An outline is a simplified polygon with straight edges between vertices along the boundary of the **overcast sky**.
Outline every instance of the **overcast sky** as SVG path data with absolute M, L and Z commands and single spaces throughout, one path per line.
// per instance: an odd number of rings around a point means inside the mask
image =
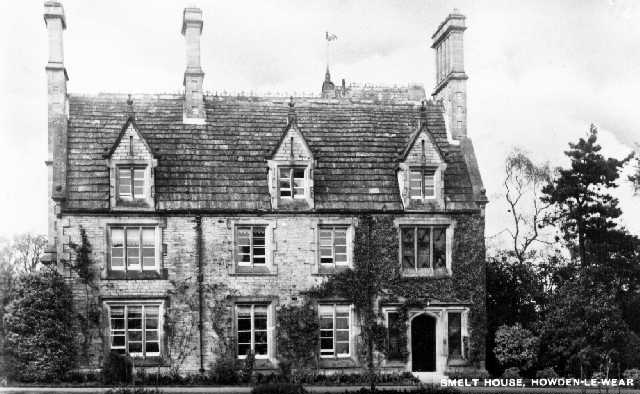
M 117 92 L 179 92 L 184 69 L 184 40 L 180 33 L 182 9 L 190 3 L 203 8 L 202 65 L 205 72 L 205 88 L 210 91 L 319 92 L 324 75 L 326 29 L 339 37 L 332 45 L 332 75 L 334 81 L 405 85 L 411 81 L 425 84 L 428 94 L 434 85 L 434 58 L 429 39 L 440 21 L 456 6 L 466 15 L 465 50 L 468 93 L 469 135 L 473 140 L 490 201 L 487 211 L 487 235 L 499 233 L 507 223 L 506 207 L 500 197 L 504 156 L 516 145 L 530 152 L 534 159 L 564 165 L 563 152 L 569 142 L 586 135 L 591 122 L 599 126 L 604 152 L 620 157 L 630 152 L 640 140 L 640 120 L 637 95 L 640 89 L 640 1 L 593 0 L 559 1 L 446 1 L 424 0 L 382 1 L 363 0 L 307 1 L 200 1 L 63 0 L 68 22 L 64 37 L 66 67 L 70 76 L 69 91 L 73 93 Z M 0 6 L 0 219 L 0 237 L 27 231 L 46 233 L 46 77 L 47 43 L 42 1 L 1 1 Z M 622 184 L 618 194 L 623 203 L 625 225 L 640 234 L 640 196 L 633 197 L 630 184 Z

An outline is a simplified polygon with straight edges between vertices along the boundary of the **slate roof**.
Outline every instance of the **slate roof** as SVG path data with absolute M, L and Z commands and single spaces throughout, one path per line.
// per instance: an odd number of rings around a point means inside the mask
M 206 96 L 207 121 L 205 125 L 185 125 L 182 121 L 182 97 L 178 95 L 133 95 L 136 124 L 158 160 L 155 182 L 157 210 L 254 210 L 271 211 L 267 174 L 267 160 L 278 142 L 287 123 L 288 98 L 267 98 Z M 396 175 L 396 168 L 401 155 L 418 127 L 420 105 L 416 102 L 399 102 L 377 103 L 372 101 L 307 99 L 294 99 L 298 126 L 317 160 L 314 174 L 315 210 L 402 210 L 402 205 Z M 101 94 L 92 96 L 70 95 L 68 135 L 68 192 L 65 210 L 104 210 L 109 208 L 109 183 L 108 170 L 104 156 L 115 142 L 127 118 L 127 97 L 123 95 Z M 473 202 L 471 180 L 460 147 L 448 144 L 440 106 L 429 102 L 426 108 L 427 126 L 448 164 L 445 175 L 445 196 L 450 201 Z

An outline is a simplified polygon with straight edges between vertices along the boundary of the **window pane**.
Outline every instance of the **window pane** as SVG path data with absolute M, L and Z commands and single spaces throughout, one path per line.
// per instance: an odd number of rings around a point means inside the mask
M 418 237 L 417 241 L 418 255 L 418 268 L 430 268 L 430 238 L 431 232 L 430 228 L 418 228 L 417 231 Z
M 113 269 L 120 270 L 124 269 L 124 230 L 120 228 L 111 228 L 111 268 Z
M 112 338 L 112 348 L 119 347 L 124 347 L 125 345 L 125 338 L 124 333 L 121 335 L 113 335 Z
M 348 355 L 349 353 L 349 343 L 347 342 L 345 343 L 341 342 L 337 342 L 336 345 L 336 354 L 339 355 Z
M 155 268 L 155 228 L 145 228 L 142 230 L 143 246 L 142 252 L 143 254 L 143 266 L 149 268 Z
M 246 343 L 250 344 L 251 340 L 251 332 L 249 331 L 242 331 L 238 332 L 238 343 Z
M 131 342 L 130 340 L 129 345 L 129 353 L 142 353 L 142 343 L 140 342 Z
M 415 267 L 414 252 L 415 254 L 414 235 L 414 228 L 402 228 L 402 234 L 401 232 L 402 240 L 402 245 L 401 243 L 402 251 L 402 264 L 403 268 L 408 269 L 414 269 Z
M 450 357 L 459 358 L 462 356 L 461 323 L 461 313 L 457 312 L 448 312 L 448 333 L 449 355 Z
M 144 197 L 145 175 L 145 169 L 134 169 L 134 197 L 139 198 L 140 198 Z
M 400 320 L 398 312 L 388 312 L 388 356 L 389 360 L 397 360 L 402 358 L 402 353 L 403 349 L 401 347 L 402 340 L 403 324 Z
M 424 177 L 425 189 L 425 197 L 431 197 L 435 196 L 435 174 L 433 173 L 426 173 Z
M 409 186 L 410 197 L 422 197 L 422 171 L 410 171 Z
M 131 172 L 130 168 L 118 168 L 118 197 L 131 197 Z
M 303 180 L 305 177 L 305 169 L 303 168 L 297 168 L 293 169 L 293 174 L 294 180 L 299 180 L 299 179 Z
M 238 355 L 247 355 L 250 351 L 250 344 L 240 344 L 239 342 L 238 347 Z
M 159 308 L 157 307 L 146 306 L 145 309 L 145 319 L 146 329 L 157 329 L 158 327 Z
M 268 348 L 268 344 L 264 343 L 256 343 L 255 346 L 255 354 L 258 355 L 267 355 Z
M 142 329 L 142 307 L 136 306 L 129 306 L 127 309 L 127 322 L 129 330 L 136 329 Z
M 341 342 L 349 341 L 349 331 L 347 330 L 336 330 L 336 341 L 343 341 Z
M 159 343 L 157 342 L 151 342 L 148 340 L 147 339 L 146 346 L 146 353 L 159 353 Z
M 255 331 L 254 336 L 254 340 L 256 344 L 261 343 L 267 344 L 267 331 Z
M 435 268 L 446 268 L 446 228 L 433 228 L 433 252 L 434 264 Z
M 140 230 L 137 228 L 127 228 L 126 231 L 127 255 L 127 263 L 129 267 L 139 265 L 139 258 Z
M 332 329 L 333 327 L 333 317 L 331 316 L 321 316 L 320 319 L 320 328 L 323 329 Z
M 291 168 L 279 168 L 279 179 L 280 197 L 291 197 Z
M 336 314 L 336 329 L 349 329 L 349 322 L 348 315 L 339 317 Z

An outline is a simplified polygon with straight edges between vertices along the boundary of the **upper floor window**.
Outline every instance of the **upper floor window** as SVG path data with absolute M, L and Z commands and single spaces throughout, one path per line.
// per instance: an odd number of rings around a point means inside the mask
M 351 307 L 348 305 L 334 305 L 319 305 L 320 329 L 320 353 L 321 357 L 350 357 L 351 319 Z
M 347 227 L 341 226 L 321 226 L 319 229 L 319 238 L 320 264 L 324 266 L 329 266 L 333 267 L 338 266 L 344 266 L 348 265 L 347 246 Z
M 123 354 L 128 353 L 134 357 L 147 357 L 160 356 L 160 338 L 161 334 L 160 315 L 160 304 L 132 304 L 109 305 L 110 337 L 110 341 L 111 349 Z
M 436 194 L 436 179 L 435 169 L 411 169 L 410 174 L 409 194 L 412 199 L 417 199 L 434 198 Z
M 240 266 L 264 266 L 266 262 L 266 253 L 265 242 L 266 226 L 262 225 L 255 225 L 253 226 L 238 226 L 236 229 L 237 264 Z
M 110 269 L 114 271 L 136 271 L 157 270 L 156 245 L 156 227 L 134 226 L 110 227 Z
M 306 181 L 305 176 L 305 167 L 278 167 L 279 179 L 279 194 L 281 198 L 295 198 L 300 199 L 305 198 Z
M 142 199 L 146 198 L 146 184 L 145 173 L 146 171 L 145 167 L 131 166 L 117 166 L 117 190 L 118 198 L 123 199 Z
M 268 305 L 252 304 L 247 305 L 236 305 L 236 311 L 237 343 L 237 354 L 239 358 L 245 358 L 249 352 L 253 353 L 256 358 L 267 358 L 269 345 L 268 324 Z
M 408 270 L 431 269 L 446 269 L 447 256 L 446 245 L 446 227 L 436 226 L 411 226 L 409 227 L 401 227 L 401 246 L 402 268 Z

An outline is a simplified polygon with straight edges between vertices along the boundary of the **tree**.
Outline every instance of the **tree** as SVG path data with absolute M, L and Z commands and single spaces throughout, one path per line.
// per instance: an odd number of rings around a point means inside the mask
M 505 159 L 505 178 L 504 182 L 505 198 L 509 206 L 509 211 L 513 220 L 514 230 L 508 230 L 513 242 L 513 254 L 520 263 L 524 263 L 527 259 L 531 257 L 529 252 L 536 242 L 542 242 L 540 238 L 540 230 L 543 218 L 550 205 L 540 200 L 543 186 L 551 180 L 551 172 L 548 164 L 536 165 L 523 151 L 516 149 Z
M 488 370 L 495 375 L 500 373 L 498 361 L 495 354 L 492 350 L 495 346 L 496 333 L 501 326 L 519 324 L 527 328 L 533 328 L 540 317 L 540 311 L 546 302 L 544 274 L 535 266 L 526 262 L 509 261 L 506 255 L 499 255 L 493 258 L 488 259 L 486 275 L 487 303 L 487 318 L 488 322 L 486 359 Z
M 57 272 L 48 270 L 22 274 L 14 298 L 9 305 L 3 318 L 5 333 L 4 353 L 7 358 L 7 372 L 12 379 L 21 381 L 50 382 L 61 378 L 73 365 L 75 353 L 74 319 L 71 289 Z
M 518 323 L 512 326 L 503 325 L 497 331 L 495 335 L 495 341 L 496 345 L 494 351 L 497 359 L 503 367 L 507 368 L 511 367 L 515 367 L 523 371 L 531 369 L 534 365 L 537 359 L 538 354 L 539 340 L 530 330 L 524 328 Z
M 18 268 L 24 272 L 32 272 L 38 268 L 40 262 L 40 258 L 47 244 L 46 236 L 26 233 L 15 236 L 11 245 L 14 263 Z
M 586 288 L 580 281 L 569 281 L 555 291 L 552 297 L 550 305 L 538 327 L 541 343 L 540 357 L 543 365 L 552 366 L 562 376 L 570 375 L 587 377 L 596 371 L 608 372 L 615 364 L 622 370 L 638 365 L 640 351 L 640 339 L 636 333 L 631 330 L 624 318 L 621 310 L 606 284 Z
M 608 189 L 617 187 L 616 181 L 619 177 L 620 168 L 631 159 L 632 155 L 622 160 L 606 158 L 600 153 L 602 147 L 597 144 L 597 128 L 592 124 L 588 139 L 580 138 L 577 144 L 569 143 L 570 149 L 564 153 L 571 159 L 570 169 L 559 168 L 557 177 L 543 188 L 543 202 L 554 205 L 556 211 L 547 217 L 547 223 L 559 226 L 564 234 L 564 239 L 571 244 L 576 243 L 578 260 L 582 266 L 589 266 L 615 249 L 607 248 L 607 244 L 618 243 L 614 238 L 619 237 L 616 220 L 621 214 L 617 199 L 608 193 Z M 623 245 L 608 245 L 614 247 Z
M 565 152 L 570 159 L 570 167 L 558 169 L 556 178 L 543 188 L 543 201 L 553 205 L 554 212 L 546 219 L 547 223 L 558 226 L 562 232 L 567 245 L 573 253 L 575 263 L 549 270 L 555 286 L 551 288 L 549 302 L 544 311 L 538 328 L 543 348 L 542 353 L 545 365 L 557 367 L 558 372 L 584 376 L 598 370 L 607 373 L 613 364 L 629 367 L 637 363 L 640 352 L 640 340 L 628 322 L 638 323 L 624 317 L 636 314 L 629 311 L 638 304 L 638 292 L 640 288 L 640 239 L 618 225 L 617 220 L 622 213 L 617 200 L 609 192 L 616 184 L 621 168 L 631 159 L 632 154 L 621 160 L 604 157 L 597 142 L 597 129 L 592 126 L 587 140 L 581 138 Z

